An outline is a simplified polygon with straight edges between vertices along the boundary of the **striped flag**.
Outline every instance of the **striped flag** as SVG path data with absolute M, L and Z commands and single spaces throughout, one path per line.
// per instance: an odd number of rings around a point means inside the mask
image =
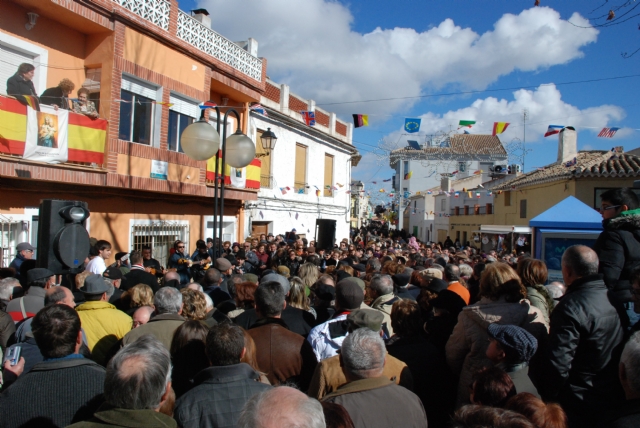
M 265 116 L 269 116 L 268 115 L 265 108 L 260 104 L 255 104 L 248 108 L 251 110 L 261 114 Z
M 597 136 L 597 137 L 608 138 L 612 138 L 619 129 L 620 128 L 611 127 L 613 128 L 603 128 Z
M 472 126 L 472 125 L 476 124 L 476 121 L 472 120 L 460 120 L 459 122 L 459 126 L 462 127 L 467 127 L 471 128 Z
M 203 110 L 208 109 L 214 108 L 218 105 L 212 101 L 207 101 L 200 105 L 199 104 L 199 108 Z
M 353 114 L 354 127 L 357 128 L 369 125 L 368 120 L 368 115 L 358 114 Z
M 404 180 L 408 180 L 411 179 L 412 175 L 412 171 L 410 171 L 404 175 Z
M 509 123 L 503 122 L 494 122 L 493 130 L 492 135 L 495 136 L 502 133 L 506 130 L 509 125 Z
M 562 125 L 549 125 L 549 126 L 545 134 L 544 133 L 544 137 L 547 137 L 551 135 L 557 134 L 565 127 Z

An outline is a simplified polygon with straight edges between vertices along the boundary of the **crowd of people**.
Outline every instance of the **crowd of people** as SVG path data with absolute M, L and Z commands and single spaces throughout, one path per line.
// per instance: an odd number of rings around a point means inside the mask
M 636 309 L 640 314 L 640 272 L 633 246 L 640 228 L 637 196 L 629 189 L 615 189 L 602 194 L 603 232 L 594 249 L 581 245 L 568 247 L 562 257 L 562 283 L 549 284 L 546 264 L 526 253 L 484 253 L 470 246 L 457 248 L 384 233 L 362 233 L 360 239 L 344 239 L 332 248 L 322 249 L 291 231 L 279 236 L 264 235 L 238 243 L 199 240 L 191 253 L 183 241 L 176 242 L 166 267 L 153 258 L 152 248 L 117 253 L 113 264 L 111 243 L 95 241 L 84 273 L 62 276 L 36 265 L 31 244 L 21 242 L 11 268 L 0 270 L 0 346 L 4 354 L 0 400 L 0 427 L 309 427 L 505 427 L 542 428 L 639 426 L 640 418 L 640 324 L 630 323 Z

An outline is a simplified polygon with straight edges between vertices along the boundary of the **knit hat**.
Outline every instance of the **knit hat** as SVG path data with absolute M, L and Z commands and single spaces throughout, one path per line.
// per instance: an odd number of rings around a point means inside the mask
M 243 276 L 243 280 L 248 282 L 257 283 L 259 279 L 257 275 L 249 273 L 245 273 Z
M 499 342 L 500 346 L 505 352 L 508 358 L 516 362 L 529 362 L 537 350 L 538 342 L 534 336 L 522 328 L 514 325 L 500 325 L 496 323 L 490 323 L 487 329 L 489 336 Z
M 429 268 L 420 272 L 421 276 L 426 279 L 432 280 L 437 278 L 438 279 L 443 279 L 443 275 L 442 271 L 439 270 L 434 268 Z
M 49 269 L 43 268 L 32 268 L 34 269 L 30 269 L 27 273 L 27 282 L 30 283 L 34 281 L 40 280 L 43 279 L 48 278 L 54 275 L 54 272 L 50 271 Z
M 364 295 L 363 291 L 355 282 L 349 281 L 339 281 L 336 287 L 336 305 L 340 307 L 340 309 L 349 310 L 358 309 L 364 300 Z
M 367 328 L 377 333 L 381 330 L 384 319 L 384 316 L 382 312 L 374 309 L 359 309 L 351 312 L 347 317 L 348 322 L 351 324 L 352 329 L 363 328 Z
M 277 273 L 288 278 L 290 277 L 290 269 L 286 266 L 281 265 L 277 267 Z
M 123 276 L 122 272 L 119 268 L 115 267 L 109 267 L 104 271 L 103 276 L 107 278 L 109 278 L 113 280 L 117 280 L 123 278 Z
M 349 278 L 352 276 L 347 272 L 343 270 L 339 270 L 335 272 L 337 273 L 336 274 L 338 282 L 344 279 Z
M 84 286 L 79 290 L 83 293 L 87 295 L 101 295 L 109 290 L 109 287 L 101 275 L 95 274 L 91 274 L 85 279 Z
M 289 282 L 287 278 L 282 275 L 275 273 L 270 273 L 265 275 L 261 278 L 260 283 L 261 284 L 268 282 L 278 282 L 282 286 L 285 296 L 289 293 L 291 287 Z
M 222 258 L 222 257 L 215 260 L 214 267 L 221 272 L 225 272 L 231 268 L 232 266 L 231 262 L 225 258 Z
M 443 290 L 447 289 L 448 285 L 447 282 L 441 279 L 435 278 L 434 280 L 433 278 L 427 287 L 427 289 L 430 291 L 437 293 L 441 292 Z
M 320 299 L 326 301 L 331 301 L 335 299 L 335 287 L 327 284 L 319 284 L 315 289 L 314 294 Z

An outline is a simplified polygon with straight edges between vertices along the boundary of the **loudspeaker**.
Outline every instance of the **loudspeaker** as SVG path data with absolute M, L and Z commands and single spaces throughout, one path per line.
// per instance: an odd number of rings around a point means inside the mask
M 324 219 L 316 219 L 316 234 L 315 238 L 316 242 L 316 248 L 321 248 L 327 250 L 333 248 L 335 242 L 336 226 L 336 220 Z
M 85 226 L 90 213 L 86 202 L 78 201 L 52 200 L 41 200 L 39 215 L 37 267 L 46 268 L 57 274 L 78 273 L 82 271 L 85 260 L 89 253 L 90 245 L 90 238 Z

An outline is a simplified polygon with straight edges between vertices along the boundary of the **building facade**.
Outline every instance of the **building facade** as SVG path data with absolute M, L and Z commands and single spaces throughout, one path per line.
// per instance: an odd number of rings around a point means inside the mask
M 283 234 L 295 228 L 298 236 L 314 241 L 322 230 L 315 228 L 319 223 L 335 222 L 335 238 L 339 240 L 348 236 L 351 223 L 351 199 L 350 190 L 352 158 L 358 154 L 351 142 L 352 124 L 337 119 L 335 114 L 316 107 L 314 101 L 304 99 L 291 92 L 288 86 L 267 80 L 265 93 L 260 102 L 266 114 L 251 112 L 249 132 L 257 142 L 262 134 L 269 129 L 277 136 L 276 149 L 267 155 L 258 143 L 258 153 L 261 163 L 261 186 L 256 200 L 245 203 L 244 236 L 258 236 L 263 233 Z M 315 111 L 315 125 L 309 127 L 302 118 L 301 111 Z
M 211 161 L 196 161 L 183 154 L 180 142 L 182 131 L 200 116 L 200 104 L 209 100 L 218 105 L 223 114 L 231 107 L 239 111 L 239 121 L 229 120 L 229 134 L 237 127 L 249 134 L 249 105 L 259 101 L 266 88 L 266 60 L 257 56 L 257 43 L 251 39 L 243 43 L 234 43 L 212 30 L 206 14 L 191 16 L 180 9 L 177 0 L 98 0 L 35 2 L 24 0 L 10 0 L 0 3 L 0 114 L 26 116 L 27 110 L 8 111 L 8 105 L 17 105 L 12 98 L 2 96 L 6 90 L 5 82 L 23 61 L 35 65 L 34 85 L 38 94 L 67 78 L 75 84 L 75 90 L 86 86 L 104 124 L 100 147 L 89 161 L 67 161 L 55 164 L 35 161 L 24 158 L 25 132 L 15 128 L 13 119 L 0 122 L 0 228 L 8 232 L 2 234 L 3 266 L 12 258 L 16 243 L 26 239 L 37 245 L 37 209 L 41 199 L 83 200 L 88 203 L 91 214 L 87 226 L 92 238 L 110 240 L 115 251 L 127 251 L 151 244 L 155 257 L 165 263 L 170 247 L 177 238 L 185 241 L 192 252 L 197 240 L 212 235 L 214 181 Z M 244 207 L 245 201 L 257 201 L 259 185 L 236 187 L 231 183 L 225 191 L 224 239 L 241 239 L 246 229 Z M 80 120 L 75 113 L 69 113 L 69 121 Z

